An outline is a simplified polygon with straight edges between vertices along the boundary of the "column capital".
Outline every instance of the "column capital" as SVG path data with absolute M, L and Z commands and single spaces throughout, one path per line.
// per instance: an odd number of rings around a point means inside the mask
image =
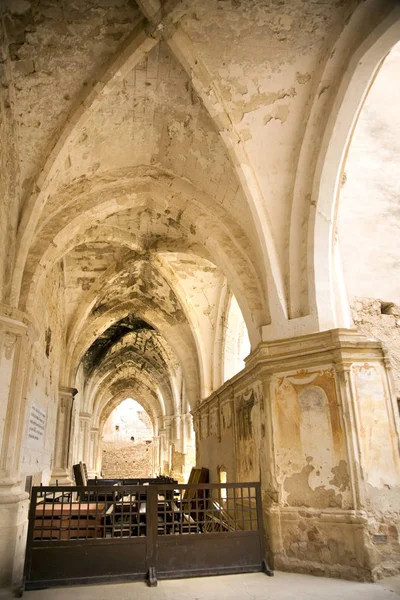
M 31 316 L 24 312 L 7 305 L 0 303 L 0 329 L 7 332 L 18 335 L 22 335 L 27 334 L 31 342 L 35 342 L 38 337 L 37 329 L 33 322 Z
M 349 373 L 351 372 L 352 362 L 337 362 L 333 364 L 337 373 Z
M 79 419 L 83 421 L 90 421 L 91 417 L 92 419 L 92 414 L 85 412 L 80 412 L 79 415 Z
M 78 392 L 79 391 L 75 388 L 69 387 L 60 385 L 59 388 L 59 394 L 65 396 L 71 396 L 73 399 Z

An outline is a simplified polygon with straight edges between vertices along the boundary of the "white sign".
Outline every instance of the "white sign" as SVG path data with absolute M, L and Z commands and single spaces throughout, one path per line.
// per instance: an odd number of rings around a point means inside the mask
M 46 413 L 43 409 L 32 404 L 30 412 L 28 427 L 28 442 L 30 446 L 35 448 L 42 447 L 44 439 L 46 420 Z

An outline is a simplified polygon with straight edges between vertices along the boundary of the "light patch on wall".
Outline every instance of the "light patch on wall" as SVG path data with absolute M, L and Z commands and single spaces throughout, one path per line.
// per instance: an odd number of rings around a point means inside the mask
M 232 295 L 227 311 L 224 345 L 224 355 L 223 366 L 224 382 L 230 379 L 245 367 L 244 359 L 250 352 L 251 348 L 247 328 L 241 311 L 236 298 Z
M 112 412 L 108 418 L 104 426 L 102 439 L 105 441 L 123 441 L 127 442 L 132 441 L 132 437 L 137 441 L 148 441 L 152 439 L 153 435 L 152 425 L 150 419 L 139 403 L 131 398 L 127 398 L 118 405 Z
M 395 442 L 389 434 L 392 430 L 388 421 L 387 399 L 379 367 L 369 364 L 355 365 L 352 369 L 355 377 L 356 387 L 356 395 L 361 423 L 360 436 L 364 466 L 368 483 L 380 489 L 385 486 L 400 485 L 399 471 L 397 461 L 397 453 L 394 446 Z

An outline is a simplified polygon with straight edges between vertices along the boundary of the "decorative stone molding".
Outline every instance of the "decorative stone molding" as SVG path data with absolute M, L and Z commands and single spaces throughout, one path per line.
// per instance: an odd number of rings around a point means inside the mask
M 0 359 L 1 361 L 2 349 L 4 349 L 4 356 L 6 360 L 10 360 L 12 358 L 13 350 L 16 344 L 18 338 L 15 334 L 5 331 L 2 337 L 2 348 L 0 348 Z

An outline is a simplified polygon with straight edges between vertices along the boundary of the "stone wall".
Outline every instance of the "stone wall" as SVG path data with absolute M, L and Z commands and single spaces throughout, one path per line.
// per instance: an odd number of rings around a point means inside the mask
M 122 402 L 113 410 L 104 425 L 102 437 L 102 476 L 111 478 L 136 477 L 150 477 L 153 472 L 153 451 L 152 446 L 153 428 L 150 418 L 138 403 L 129 397 Z
M 233 393 L 230 396 L 224 395 L 222 403 L 218 397 L 214 397 L 211 402 L 204 406 L 202 410 L 196 411 L 195 416 L 194 424 L 196 435 L 196 466 L 203 467 L 209 469 L 210 483 L 218 483 L 218 468 L 223 467 L 227 474 L 227 482 L 236 481 L 236 462 L 234 430 L 234 405 Z
M 386 301 L 374 298 L 356 298 L 353 300 L 352 311 L 353 319 L 356 326 L 359 331 L 369 337 L 373 337 L 379 340 L 387 347 L 392 365 L 392 369 L 397 397 L 400 398 L 400 306 Z
M 152 477 L 152 442 L 103 441 L 102 444 L 103 453 L 102 476 L 105 478 Z
M 20 471 L 23 481 L 27 475 L 41 474 L 40 479 L 45 486 L 49 482 L 53 465 L 53 458 L 56 430 L 57 409 L 59 400 L 58 391 L 60 375 L 60 363 L 63 347 L 63 324 L 62 315 L 63 299 L 62 274 L 58 264 L 47 276 L 44 280 L 32 311 L 34 319 L 41 323 L 38 329 L 38 337 L 33 345 L 26 401 L 24 434 L 21 445 L 21 454 Z M 34 412 L 43 414 L 44 428 L 42 434 L 37 436 L 32 435 L 32 426 L 31 422 Z

